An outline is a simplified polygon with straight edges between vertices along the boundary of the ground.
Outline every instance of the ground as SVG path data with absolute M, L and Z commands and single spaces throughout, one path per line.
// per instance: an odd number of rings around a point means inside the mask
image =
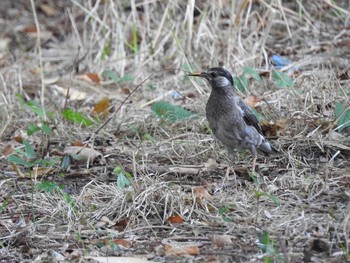
M 350 118 L 349 105 L 349 68 L 350 6 L 348 1 L 226 1 L 144 1 L 26 1 L 0 2 L 0 139 L 0 262 L 338 262 L 350 261 L 350 208 L 349 201 L 350 171 L 349 166 L 350 148 L 348 124 Z M 251 169 L 252 159 L 248 152 L 236 152 L 233 156 L 213 137 L 205 118 L 205 104 L 211 89 L 205 82 L 187 77 L 185 72 L 203 70 L 213 66 L 223 66 L 233 73 L 238 95 L 246 100 L 260 119 L 267 138 L 281 153 L 271 157 L 259 156 L 255 174 Z

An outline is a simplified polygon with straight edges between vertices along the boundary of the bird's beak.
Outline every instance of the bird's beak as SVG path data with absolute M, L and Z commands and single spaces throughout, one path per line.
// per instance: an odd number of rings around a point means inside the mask
M 203 72 L 190 72 L 192 73 L 188 73 L 187 76 L 204 77 L 206 77 L 206 74 Z

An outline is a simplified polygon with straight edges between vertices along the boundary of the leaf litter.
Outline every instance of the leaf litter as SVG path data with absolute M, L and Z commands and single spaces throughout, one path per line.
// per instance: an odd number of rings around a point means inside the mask
M 348 40 L 349 3 L 345 1 L 297 2 L 212 1 L 192 2 L 178 0 L 164 3 L 144 1 L 121 4 L 115 1 L 91 3 L 74 1 L 40 4 L 36 10 L 41 31 L 36 27 L 29 2 L 21 5 L 0 4 L 6 15 L 0 22 L 6 30 L 0 51 L 2 89 L 0 121 L 1 151 L 0 211 L 1 257 L 9 262 L 29 262 L 39 258 L 43 261 L 61 260 L 72 261 L 125 259 L 160 262 L 209 261 L 248 262 L 291 262 L 312 260 L 342 262 L 349 259 L 348 189 L 350 184 L 348 125 L 349 92 L 347 75 L 349 61 Z M 206 84 L 189 81 L 181 69 L 204 69 L 222 64 L 234 74 L 240 94 L 250 102 L 274 144 L 284 155 L 270 158 L 259 157 L 258 177 L 248 175 L 249 155 L 243 152 L 231 157 L 222 146 L 214 140 L 205 120 L 205 102 L 210 91 Z M 86 152 L 85 161 L 62 165 L 64 155 L 53 154 L 76 146 Z M 112 116 L 113 109 L 116 113 L 108 124 L 96 132 L 103 122 L 93 111 Z M 287 59 L 282 68 L 274 68 L 269 61 L 276 55 Z M 149 76 L 148 81 L 124 103 L 130 91 Z M 168 95 L 172 89 L 179 94 L 194 94 L 183 99 Z M 166 102 L 165 107 L 151 111 L 159 98 Z M 8 159 L 10 146 L 16 152 L 17 160 Z M 39 65 L 40 52 L 36 43 L 39 36 L 43 69 Z M 66 91 L 69 86 L 76 95 L 70 98 Z M 79 146 L 69 145 L 75 141 L 84 142 Z M 38 176 L 29 176 L 36 169 Z M 75 150 L 70 154 L 82 154 Z M 93 161 L 101 157 L 103 162 Z M 193 113 L 198 118 L 189 118 Z

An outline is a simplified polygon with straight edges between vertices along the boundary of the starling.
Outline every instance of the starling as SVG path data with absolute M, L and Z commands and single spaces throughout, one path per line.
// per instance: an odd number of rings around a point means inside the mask
M 248 149 L 252 155 L 253 159 L 253 171 L 255 171 L 256 160 L 258 152 L 266 155 L 279 152 L 264 138 L 261 127 L 257 118 L 251 109 L 241 98 L 236 95 L 232 76 L 226 69 L 219 67 L 214 67 L 203 72 L 193 73 L 189 73 L 188 76 L 202 77 L 208 81 L 212 88 L 211 93 L 206 105 L 206 116 L 210 127 L 217 138 L 228 148 L 229 152 L 233 153 L 234 149 L 242 150 L 243 149 Z

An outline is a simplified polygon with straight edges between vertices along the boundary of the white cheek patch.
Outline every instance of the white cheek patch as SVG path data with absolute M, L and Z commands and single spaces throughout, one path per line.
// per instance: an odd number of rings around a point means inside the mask
M 217 77 L 216 77 L 215 81 L 216 81 L 218 85 L 222 86 L 226 86 L 230 85 L 230 83 L 228 79 L 225 77 L 219 76 Z

